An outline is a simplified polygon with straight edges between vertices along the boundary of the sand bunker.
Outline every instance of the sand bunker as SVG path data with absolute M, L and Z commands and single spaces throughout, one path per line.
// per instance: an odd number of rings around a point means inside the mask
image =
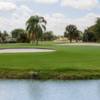
M 39 52 L 52 52 L 56 50 L 43 49 L 0 49 L 0 53 L 26 53 Z

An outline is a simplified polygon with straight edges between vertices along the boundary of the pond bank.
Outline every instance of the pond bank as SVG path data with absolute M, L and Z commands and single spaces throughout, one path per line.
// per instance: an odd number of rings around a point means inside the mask
M 28 79 L 43 80 L 50 80 L 48 79 L 57 80 L 81 80 L 88 79 L 86 80 L 91 79 L 100 79 L 100 70 L 71 70 L 63 71 L 55 70 L 57 71 L 51 70 L 50 71 L 48 70 L 43 71 L 45 70 L 19 70 L 5 69 L 1 69 L 0 72 L 0 79 Z

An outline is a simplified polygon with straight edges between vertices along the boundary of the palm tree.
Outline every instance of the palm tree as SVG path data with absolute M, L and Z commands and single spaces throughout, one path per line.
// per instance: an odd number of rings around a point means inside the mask
M 26 29 L 28 33 L 29 37 L 32 41 L 33 43 L 35 40 L 37 45 L 39 40 L 42 36 L 42 35 L 46 29 L 46 23 L 47 23 L 45 19 L 43 19 L 45 18 L 40 16 L 34 15 L 36 16 L 32 16 L 27 20 L 26 25 Z

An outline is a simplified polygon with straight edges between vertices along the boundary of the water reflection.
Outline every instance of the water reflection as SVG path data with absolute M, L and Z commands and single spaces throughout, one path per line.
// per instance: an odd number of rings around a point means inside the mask
M 14 81 L 10 80 L 6 81 L 1 80 L 0 83 L 0 100 L 100 100 L 100 81 L 41 81 L 23 80 L 17 81 L 19 80 L 12 80 Z

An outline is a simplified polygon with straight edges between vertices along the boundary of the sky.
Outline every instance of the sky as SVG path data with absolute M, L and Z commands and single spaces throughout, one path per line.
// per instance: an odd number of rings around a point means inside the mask
M 9 32 L 13 30 L 13 29 L 20 28 L 24 28 L 25 30 L 25 23 L 30 16 L 37 15 L 45 17 L 45 18 L 47 21 L 47 31 L 52 31 L 56 34 L 54 35 L 61 35 L 64 33 L 66 25 L 73 24 L 77 26 L 79 30 L 83 31 L 88 27 L 94 24 L 96 20 L 97 17 L 100 17 L 100 0 L 0 0 L 0 30 L 2 31 L 6 30 Z

